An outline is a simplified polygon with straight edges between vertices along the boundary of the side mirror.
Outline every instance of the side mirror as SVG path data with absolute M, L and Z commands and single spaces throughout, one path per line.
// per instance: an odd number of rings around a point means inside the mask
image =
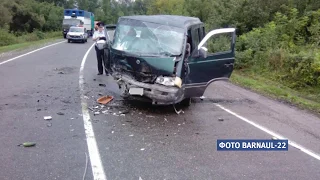
M 206 58 L 207 58 L 207 53 L 208 49 L 207 48 L 202 46 L 199 50 L 200 56 Z
M 199 49 L 195 49 L 192 55 L 193 58 L 201 58 L 199 57 L 207 58 L 207 48 L 203 47 L 202 47 L 198 50 Z

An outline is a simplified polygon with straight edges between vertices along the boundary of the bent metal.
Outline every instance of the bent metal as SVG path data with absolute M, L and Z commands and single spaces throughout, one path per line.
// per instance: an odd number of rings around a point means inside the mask
M 121 91 L 123 97 L 129 99 L 137 99 L 151 102 L 154 104 L 164 105 L 181 103 L 189 106 L 191 98 L 203 96 L 206 89 L 211 83 L 220 80 L 228 80 L 233 72 L 235 57 L 235 28 L 226 28 L 213 30 L 206 34 L 204 24 L 199 18 L 182 16 L 168 15 L 142 15 L 140 16 L 128 16 L 120 17 L 117 24 L 113 26 L 106 26 L 105 30 L 108 35 L 108 39 L 104 51 L 104 55 L 110 64 L 106 67 L 117 82 Z M 230 49 L 223 52 L 208 52 L 207 41 L 219 34 L 226 34 L 230 35 Z

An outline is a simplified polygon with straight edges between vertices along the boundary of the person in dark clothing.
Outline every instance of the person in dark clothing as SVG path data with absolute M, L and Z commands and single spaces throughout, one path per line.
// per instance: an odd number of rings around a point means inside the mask
M 97 42 L 98 41 L 104 39 L 102 40 L 107 40 L 104 38 L 106 38 L 104 30 L 104 27 L 102 23 L 101 22 L 98 26 L 98 30 L 96 31 L 95 32 L 93 36 L 93 41 L 96 41 L 95 47 L 97 59 L 98 67 L 98 75 L 102 75 L 103 73 L 103 69 L 105 69 L 105 73 L 108 77 L 109 74 L 106 68 L 106 64 L 107 65 L 105 58 L 104 60 L 104 51 L 103 49 L 99 49 Z

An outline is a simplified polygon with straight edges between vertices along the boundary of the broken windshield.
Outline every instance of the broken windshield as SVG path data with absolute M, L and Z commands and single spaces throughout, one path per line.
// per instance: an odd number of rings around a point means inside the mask
M 184 29 L 170 26 L 162 24 L 158 24 L 128 19 L 123 19 L 118 23 L 115 34 L 114 41 L 112 48 L 122 51 L 141 55 L 164 56 L 173 56 L 180 55 L 182 50 L 184 35 Z

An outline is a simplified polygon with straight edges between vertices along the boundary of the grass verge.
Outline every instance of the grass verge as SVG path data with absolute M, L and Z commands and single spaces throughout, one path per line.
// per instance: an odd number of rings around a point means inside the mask
M 318 88 L 311 89 L 295 90 L 289 88 L 278 82 L 272 81 L 260 76 L 256 75 L 248 74 L 238 71 L 234 71 L 231 77 L 230 81 L 235 84 L 249 89 L 266 96 L 295 105 L 303 109 L 307 109 L 320 115 L 320 89 Z
M 61 39 L 61 37 L 56 37 L 54 38 L 42 39 L 42 40 L 27 42 L 21 43 L 5 46 L 1 46 L 0 49 L 0 53 L 9 52 L 9 51 L 18 50 L 26 49 L 30 47 L 39 45 L 53 41 L 59 39 Z

